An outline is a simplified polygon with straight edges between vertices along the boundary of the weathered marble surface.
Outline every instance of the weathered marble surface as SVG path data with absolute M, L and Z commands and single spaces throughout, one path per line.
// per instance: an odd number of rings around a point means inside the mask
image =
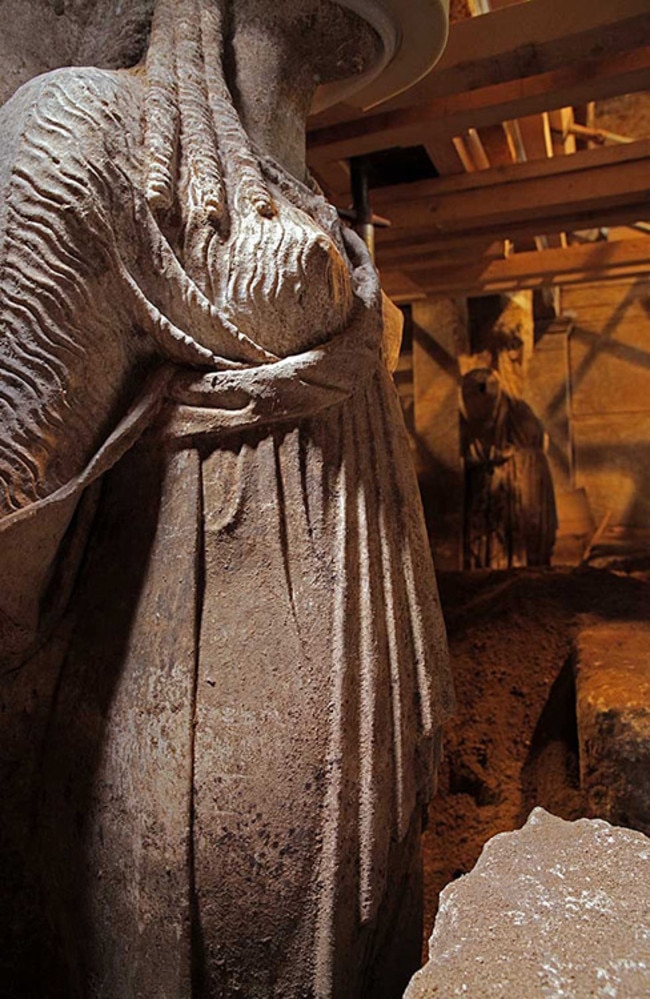
M 135 65 L 144 53 L 154 0 L 0 0 L 0 106 L 23 84 L 33 77 L 57 68 L 70 65 L 89 65 L 110 69 Z
M 4 805 L 0 818 L 0 921 L 8 934 L 0 954 L 0 981 L 12 981 L 13 998 L 300 999 L 392 998 L 402 993 L 420 950 L 420 830 L 433 785 L 440 731 L 452 701 L 442 617 L 406 435 L 390 373 L 379 279 L 363 243 L 343 225 L 305 170 L 305 120 L 318 83 L 353 76 L 378 56 L 371 3 L 312 0 L 157 0 L 146 61 L 133 69 L 63 68 L 25 83 L 0 111 L 0 664 L 0 769 Z M 82 35 L 95 7 L 72 1 L 56 7 L 79 15 Z
M 537 807 L 522 830 L 498 835 L 487 843 L 473 871 L 444 889 L 429 949 L 430 961 L 413 979 L 404 999 L 451 999 L 462 996 L 474 999 L 605 999 L 642 999 L 650 994 L 650 840 L 641 833 L 615 827 L 603 821 L 584 819 L 568 823 Z

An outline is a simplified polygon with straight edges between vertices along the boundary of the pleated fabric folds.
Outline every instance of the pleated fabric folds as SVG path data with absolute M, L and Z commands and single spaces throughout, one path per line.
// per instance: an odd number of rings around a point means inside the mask
M 380 932 L 381 912 L 394 885 L 394 854 L 428 801 L 433 785 L 434 742 L 452 704 L 444 635 L 431 563 L 424 547 L 418 496 L 394 388 L 388 373 L 378 368 L 355 395 L 302 424 L 217 448 L 204 460 L 205 582 L 199 652 L 195 774 L 195 842 L 196 888 L 206 934 L 209 995 L 230 995 L 245 965 L 251 977 L 241 995 L 361 996 L 369 938 Z M 252 962 L 250 924 L 263 942 Z M 292 940 L 290 960 L 274 952 Z M 240 919 L 243 898 L 250 918 Z
M 141 96 L 137 76 L 68 69 L 36 82 L 15 101 L 16 126 L 0 164 L 8 208 L 1 218 L 4 260 L 0 286 L 14 291 L 0 305 L 13 401 L 23 416 L 0 446 L 0 485 L 6 501 L 0 524 L 6 583 L 0 604 L 2 692 L 37 774 L 28 791 L 32 839 L 11 831 L 10 855 L 24 849 L 41 869 L 44 897 L 66 999 L 119 999 L 141 996 L 163 999 L 393 999 L 405 982 L 390 978 L 391 946 L 399 940 L 417 962 L 421 938 L 416 905 L 421 815 L 432 792 L 436 746 L 452 700 L 443 624 L 420 502 L 397 394 L 380 356 L 381 298 L 377 275 L 359 239 L 341 229 L 321 197 L 301 188 L 295 199 L 315 217 L 327 217 L 349 275 L 354 304 L 345 330 L 318 343 L 297 326 L 286 331 L 295 349 L 277 357 L 237 330 L 191 280 L 150 212 L 141 192 Z M 28 173 L 51 130 L 65 131 L 66 162 L 47 161 L 38 188 Z M 49 671 L 37 740 L 29 731 L 25 710 L 43 661 Z M 110 367 L 118 387 L 104 409 L 82 405 L 87 369 L 93 392 L 103 387 L 103 366 Z M 45 397 L 38 389 L 46 351 L 73 335 L 66 365 L 55 351 Z M 293 185 L 267 169 L 278 204 Z M 136 393 L 119 387 L 134 370 L 149 372 Z M 39 587 L 21 555 L 40 552 Z M 58 440 L 75 449 L 73 463 L 59 461 Z M 74 262 L 88 246 L 84 277 L 77 281 Z M 69 380 L 65 392 L 55 392 L 58 375 Z M 25 218 L 26 251 L 17 252 Z M 15 377 L 21 352 L 31 359 Z

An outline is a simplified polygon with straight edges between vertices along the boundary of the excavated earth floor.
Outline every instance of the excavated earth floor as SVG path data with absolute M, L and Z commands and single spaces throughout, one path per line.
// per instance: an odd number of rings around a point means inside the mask
M 472 869 L 486 841 L 497 833 L 520 827 L 536 804 L 569 821 L 587 814 L 585 798 L 580 789 L 573 670 L 574 640 L 579 629 L 597 621 L 638 622 L 650 619 L 650 574 L 647 564 L 611 562 L 614 567 L 441 574 L 439 582 L 447 624 L 458 705 L 456 716 L 446 725 L 445 754 L 439 777 L 439 792 L 430 809 L 430 824 L 425 837 L 425 947 L 435 919 L 439 893 L 450 881 Z

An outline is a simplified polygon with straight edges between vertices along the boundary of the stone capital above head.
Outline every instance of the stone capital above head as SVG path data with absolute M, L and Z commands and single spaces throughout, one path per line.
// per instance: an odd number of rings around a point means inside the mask
M 318 112 L 343 100 L 359 108 L 368 109 L 391 98 L 414 84 L 431 70 L 442 54 L 447 40 L 449 17 L 449 0 L 333 0 L 338 4 L 352 11 L 372 25 L 382 41 L 381 56 L 371 69 L 358 76 L 321 87 L 317 93 L 312 110 Z
M 3 18 L 3 32 L 0 38 L 0 104 L 5 102 L 19 86 L 31 77 L 61 66 L 78 65 L 117 69 L 135 65 L 145 54 L 155 0 L 0 0 L 0 14 Z M 372 26 L 380 40 L 377 58 L 360 72 L 325 84 L 319 88 L 311 111 L 316 112 L 343 100 L 358 107 L 368 108 L 386 100 L 412 85 L 432 68 L 443 50 L 447 35 L 449 0 L 329 0 L 360 17 Z M 297 10 L 305 6 L 296 0 Z

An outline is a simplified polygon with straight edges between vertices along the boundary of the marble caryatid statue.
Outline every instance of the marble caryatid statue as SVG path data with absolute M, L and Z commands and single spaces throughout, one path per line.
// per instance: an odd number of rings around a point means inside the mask
M 504 378 L 496 367 L 485 366 L 485 355 L 475 355 L 476 366 L 469 369 L 461 379 L 461 440 L 465 471 L 464 532 L 464 568 L 469 569 L 504 569 L 516 567 L 550 565 L 558 525 L 553 481 L 546 453 L 546 437 L 542 423 L 530 407 L 513 388 L 516 384 L 513 379 Z
M 397 395 L 382 359 L 382 300 L 376 272 L 360 239 L 343 226 L 305 169 L 305 122 L 317 89 L 320 106 L 357 92 L 366 103 L 387 97 L 427 69 L 444 38 L 443 0 L 137 0 L 144 51 L 132 69 L 64 68 L 26 82 L 0 111 L 0 607 L 2 992 L 14 999 L 185 999 L 191 997 L 378 999 L 400 995 L 420 951 L 420 834 L 451 694 L 440 607 Z M 109 2 L 106 16 L 134 18 L 127 2 Z

